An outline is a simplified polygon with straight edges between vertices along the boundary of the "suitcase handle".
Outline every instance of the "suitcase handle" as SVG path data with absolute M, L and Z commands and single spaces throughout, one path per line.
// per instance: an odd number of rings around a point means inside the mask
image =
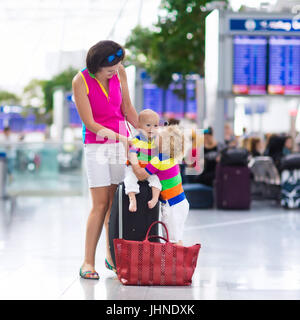
M 159 221 L 154 221 L 150 226 L 148 229 L 145 239 L 146 241 L 148 240 L 150 231 L 154 225 L 159 224 L 161 224 L 164 228 L 166 232 L 167 237 L 166 241 L 169 242 L 169 236 L 168 231 L 166 226 L 163 222 Z
M 158 238 L 163 240 L 167 242 L 169 242 L 166 238 L 156 235 L 150 235 L 147 240 L 149 241 L 149 239 L 154 239 Z

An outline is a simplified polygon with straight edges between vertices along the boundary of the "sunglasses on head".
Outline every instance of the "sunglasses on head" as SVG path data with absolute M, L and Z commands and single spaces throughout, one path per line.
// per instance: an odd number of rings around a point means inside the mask
M 123 53 L 123 50 L 121 49 L 119 49 L 116 53 L 111 55 L 107 57 L 108 62 L 113 62 L 111 61 L 115 60 L 116 56 L 119 57 L 121 57 Z

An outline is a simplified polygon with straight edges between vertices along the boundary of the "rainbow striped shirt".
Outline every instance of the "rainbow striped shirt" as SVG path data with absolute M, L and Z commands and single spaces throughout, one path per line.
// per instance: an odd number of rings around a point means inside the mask
M 182 201 L 186 198 L 182 185 L 182 180 L 178 163 L 167 155 L 160 153 L 159 155 L 154 157 L 144 169 L 151 175 L 156 174 L 161 182 L 162 188 L 160 196 L 162 202 L 167 202 L 171 206 L 176 204 Z
M 138 157 L 140 167 L 145 168 L 148 164 L 151 159 L 158 154 L 158 152 L 153 139 L 150 140 L 146 137 L 140 132 L 139 134 L 135 136 L 132 140 L 132 145 L 129 149 L 129 152 L 133 152 L 137 154 L 137 159 Z

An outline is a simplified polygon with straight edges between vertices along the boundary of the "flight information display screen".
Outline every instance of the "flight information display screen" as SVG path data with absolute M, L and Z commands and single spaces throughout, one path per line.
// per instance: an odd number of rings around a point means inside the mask
M 163 89 L 159 88 L 159 87 L 152 83 L 144 83 L 143 87 L 144 105 L 144 109 L 151 109 L 158 113 L 160 115 L 162 115 L 163 111 Z
M 271 36 L 269 40 L 269 76 L 268 93 L 273 94 L 292 95 L 296 95 L 300 94 L 300 37 L 291 37 L 275 36 Z
M 197 115 L 197 111 L 196 92 L 196 82 L 194 81 L 188 81 L 186 85 L 186 109 L 185 116 L 190 119 L 196 119 Z
M 233 94 L 255 95 L 266 94 L 291 95 L 300 95 L 300 36 L 272 36 L 268 37 L 262 36 L 250 36 L 242 35 L 240 36 L 234 36 L 233 41 Z
M 183 85 L 179 82 L 180 83 L 171 83 L 166 91 L 166 96 L 165 109 L 164 116 L 168 118 L 174 118 L 179 119 L 184 117 L 184 103 L 185 103 L 183 98 L 180 98 L 178 94 L 175 94 L 179 92 L 183 89 Z
M 234 60 L 233 67 L 234 65 L 233 76 L 233 93 L 238 94 L 266 94 L 267 90 L 267 85 L 266 81 L 267 75 L 266 67 L 267 63 L 267 38 L 260 36 L 236 36 L 233 38 L 234 50 Z

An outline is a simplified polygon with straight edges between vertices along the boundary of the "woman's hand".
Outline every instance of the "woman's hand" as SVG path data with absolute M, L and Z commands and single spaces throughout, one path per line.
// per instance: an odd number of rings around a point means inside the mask
M 129 138 L 125 136 L 119 135 L 119 139 L 118 140 L 123 144 L 126 154 L 127 159 L 129 154 L 129 149 L 132 145 L 132 140 Z

